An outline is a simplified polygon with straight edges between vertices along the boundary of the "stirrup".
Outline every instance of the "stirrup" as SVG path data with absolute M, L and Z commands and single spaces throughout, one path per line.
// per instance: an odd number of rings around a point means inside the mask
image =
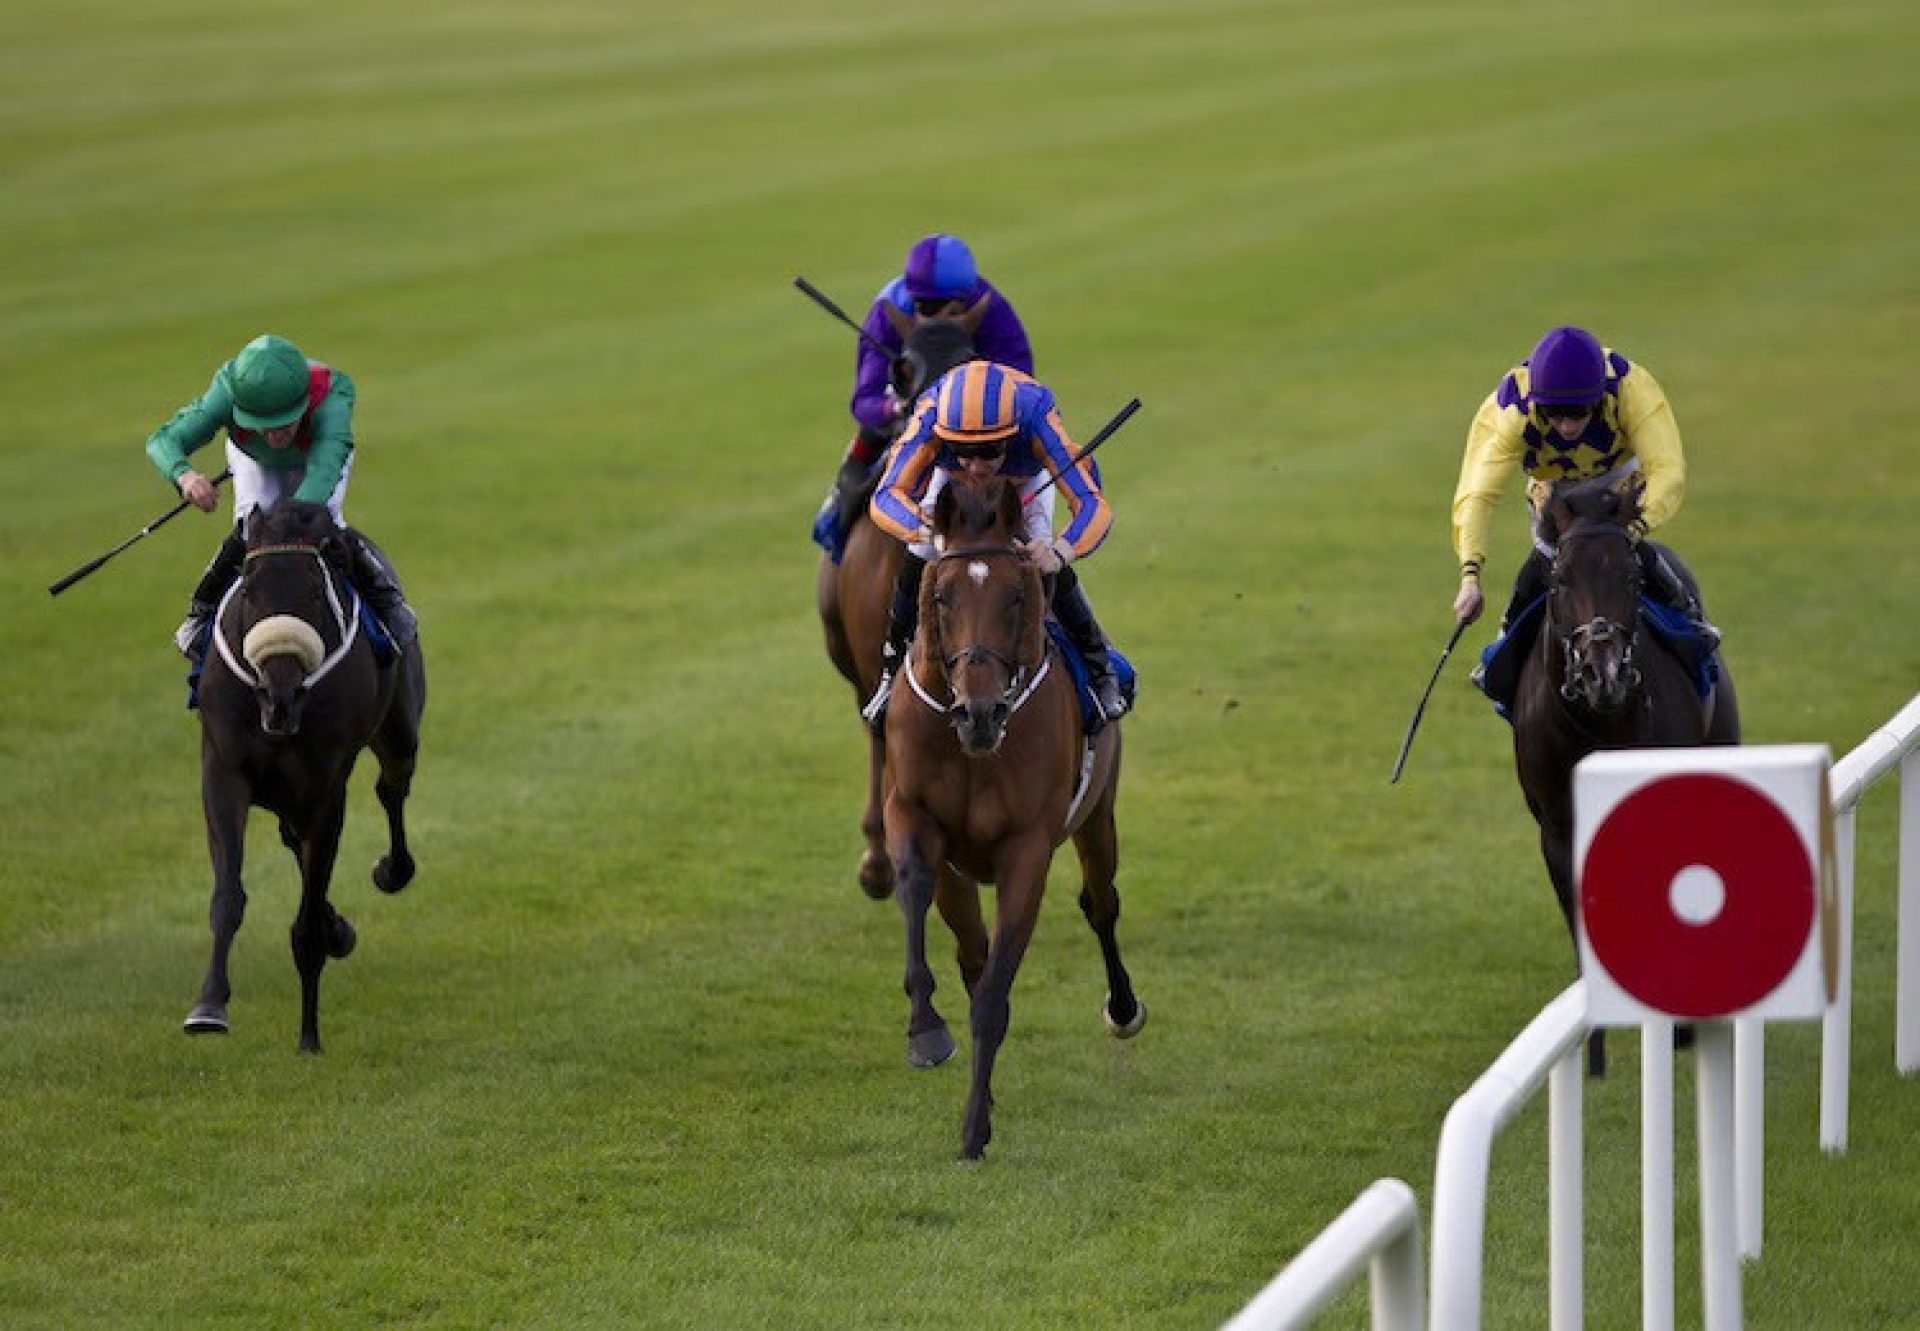
M 182 656 L 190 661 L 198 661 L 203 653 L 198 648 L 202 638 L 206 635 L 213 611 L 210 607 L 206 611 L 191 610 L 173 635 L 174 644 Z
M 870 728 L 876 730 L 880 728 L 891 696 L 894 680 L 894 671 L 886 670 L 882 674 L 873 695 L 862 708 L 860 715 Z
M 1092 681 L 1091 685 L 1097 706 L 1107 721 L 1118 721 L 1130 710 L 1120 687 L 1117 677 L 1110 670 L 1107 674 Z

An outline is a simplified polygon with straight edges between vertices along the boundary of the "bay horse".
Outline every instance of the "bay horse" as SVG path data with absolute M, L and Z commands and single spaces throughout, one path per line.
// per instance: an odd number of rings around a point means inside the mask
M 1722 659 L 1716 680 L 1703 698 L 1688 667 L 1670 645 L 1648 627 L 1641 612 L 1642 564 L 1628 526 L 1641 515 L 1638 489 L 1589 481 L 1559 483 L 1546 497 L 1537 520 L 1540 537 L 1553 551 L 1544 621 L 1519 674 L 1512 712 L 1516 769 L 1527 804 L 1538 825 L 1541 852 L 1568 929 L 1577 938 L 1577 907 L 1573 881 L 1573 769 L 1587 754 L 1604 749 L 1739 744 L 1740 720 L 1732 677 Z M 1596 1077 L 1605 1071 L 1604 1032 L 1595 1031 L 1589 1042 L 1588 1071 Z M 1691 572 L 1665 547 L 1654 548 L 1698 596 Z
M 961 1160 L 979 1160 L 991 1138 L 991 1073 L 1008 1028 L 1010 990 L 1036 925 L 1055 847 L 1071 836 L 1083 870 L 1079 906 L 1098 939 L 1107 974 L 1106 1025 L 1117 1039 L 1134 1036 L 1148 1018 L 1118 951 L 1116 800 L 1121 762 L 1121 728 L 1112 721 L 1087 738 L 1077 688 L 1045 629 L 1046 591 L 1041 575 L 1013 545 L 1023 530 L 1018 487 L 997 475 L 974 483 L 958 477 L 939 493 L 932 520 L 941 552 L 923 579 L 918 633 L 888 707 L 884 738 L 891 777 L 883 821 L 906 933 L 907 1059 L 915 1067 L 933 1067 L 952 1057 L 955 1042 L 932 1002 L 935 983 L 926 959 L 926 912 L 934 904 L 956 937 L 960 970 L 971 999 L 972 1075 L 962 1127 Z M 984 929 L 978 886 L 998 886 L 992 937 Z
M 871 522 L 866 507 L 879 471 L 876 467 L 850 527 L 839 563 L 822 554 L 816 576 L 816 604 L 830 659 L 854 690 L 856 715 L 878 685 L 893 588 L 904 550 L 899 541 Z M 895 393 L 903 401 L 912 402 L 947 370 L 974 358 L 973 336 L 991 298 L 985 296 L 956 319 L 920 319 L 886 307 L 904 346 L 892 369 Z M 882 812 L 885 774 L 884 741 L 860 722 L 868 744 L 868 789 L 860 826 L 866 844 L 856 873 L 862 890 L 872 899 L 883 900 L 893 889 L 893 873 L 885 847 Z
M 246 823 L 253 805 L 278 815 L 280 839 L 293 853 L 302 875 L 301 899 L 291 930 L 292 951 L 302 986 L 299 1050 L 319 1053 L 318 1002 L 320 976 L 327 958 L 345 958 L 355 948 L 356 931 L 327 898 L 346 809 L 348 780 L 361 749 L 371 747 L 381 767 L 375 789 L 387 816 L 390 846 L 373 870 L 373 883 L 386 894 L 402 891 L 415 875 L 402 815 L 415 767 L 427 683 L 418 638 L 389 664 L 381 664 L 358 618 L 360 602 L 343 573 L 345 535 L 325 505 L 285 501 L 271 511 L 249 513 L 243 529 L 247 549 L 242 574 L 218 609 L 197 698 L 202 728 L 202 794 L 214 880 L 211 901 L 212 954 L 199 1000 L 183 1023 L 188 1034 L 227 1032 L 228 956 L 248 900 L 242 880 Z

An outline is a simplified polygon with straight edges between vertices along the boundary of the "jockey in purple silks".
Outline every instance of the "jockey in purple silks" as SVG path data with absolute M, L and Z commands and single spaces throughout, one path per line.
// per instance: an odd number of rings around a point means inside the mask
M 902 350 L 903 338 L 888 310 L 913 318 L 959 318 L 984 298 L 988 304 L 973 335 L 976 356 L 1031 374 L 1035 365 L 1026 332 L 1010 301 L 979 273 L 972 253 L 964 240 L 939 232 L 916 241 L 907 254 L 903 272 L 882 287 L 867 313 L 857 355 L 856 374 L 850 409 L 857 427 L 821 512 L 823 522 L 832 516 L 837 530 L 815 538 L 832 551 L 844 537 L 846 524 L 857 511 L 857 499 L 870 475 L 911 414 L 913 404 L 895 397 L 891 381 L 891 360 Z

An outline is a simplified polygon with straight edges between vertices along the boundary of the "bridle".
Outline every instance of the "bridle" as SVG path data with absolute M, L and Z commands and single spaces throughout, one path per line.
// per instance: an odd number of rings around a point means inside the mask
M 359 617 L 357 603 L 352 614 L 348 614 L 340 601 L 330 567 L 320 546 L 301 542 L 257 547 L 246 552 L 243 563 L 251 564 L 257 559 L 291 556 L 310 556 L 320 565 L 321 579 L 334 620 L 338 645 L 307 674 L 298 686 L 299 691 L 306 692 L 327 676 L 352 649 L 358 637 Z M 266 686 L 248 665 L 234 653 L 221 627 L 228 606 L 245 584 L 244 574 L 226 591 L 215 612 L 212 638 L 224 663 L 235 676 L 257 692 Z
M 948 692 L 952 693 L 952 674 L 957 665 L 991 661 L 1001 665 L 1009 681 L 996 702 L 1005 706 L 1009 717 L 1027 702 L 1051 668 L 1052 653 L 1044 650 L 1037 667 L 1029 666 L 997 648 L 983 643 L 975 643 L 945 654 L 943 643 L 940 658 L 948 683 Z M 1024 558 L 1021 551 L 1011 545 L 964 548 L 944 551 L 935 557 L 936 565 L 962 559 L 980 560 L 997 557 Z M 907 675 L 913 693 L 934 710 L 951 716 L 959 706 L 957 699 L 943 706 L 927 692 L 911 670 Z M 937 634 L 936 624 L 928 626 Z
M 1558 690 L 1565 702 L 1579 702 L 1584 694 L 1591 706 L 1598 675 L 1588 664 L 1595 648 L 1615 642 L 1621 643 L 1621 671 L 1629 695 L 1639 690 L 1643 677 L 1636 661 L 1637 635 L 1637 613 L 1626 623 L 1598 615 L 1578 625 L 1562 628 L 1549 611 L 1548 622 L 1555 629 L 1563 656 L 1563 676 Z M 1566 588 L 1560 576 L 1558 548 L 1571 540 L 1598 536 L 1617 535 L 1626 539 L 1625 529 L 1618 524 L 1598 519 L 1577 518 L 1558 536 L 1549 590 L 1549 607 Z M 1630 551 L 1629 605 L 1637 607 L 1642 583 L 1639 562 Z

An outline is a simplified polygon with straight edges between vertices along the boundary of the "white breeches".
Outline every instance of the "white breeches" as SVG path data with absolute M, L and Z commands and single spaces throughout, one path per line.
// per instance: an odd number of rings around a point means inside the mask
M 1044 544 L 1052 542 L 1054 531 L 1055 487 L 1051 477 L 1043 473 L 1026 480 L 1021 487 L 1022 514 L 1024 525 L 1024 539 Z M 941 489 L 948 483 L 950 473 L 936 468 L 921 503 L 921 512 L 930 526 L 934 503 Z M 923 561 L 934 560 L 939 553 L 930 541 L 909 543 L 908 550 Z
M 305 469 L 275 470 L 267 469 L 230 442 L 226 446 L 226 458 L 232 477 L 235 522 L 241 522 L 252 511 L 271 507 L 294 494 L 304 479 Z M 349 453 L 338 483 L 326 501 L 326 506 L 338 525 L 344 528 L 343 505 L 354 457 Z

